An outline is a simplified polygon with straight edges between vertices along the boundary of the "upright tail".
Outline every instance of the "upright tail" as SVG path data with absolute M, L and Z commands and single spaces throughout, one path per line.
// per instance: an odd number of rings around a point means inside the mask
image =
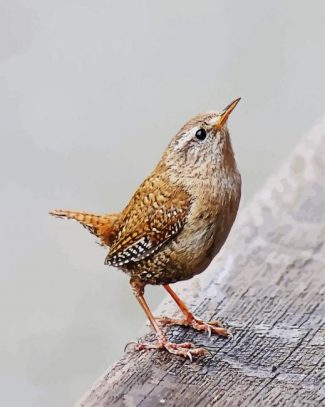
M 56 217 L 64 219 L 70 219 L 74 220 L 78 222 L 86 228 L 93 234 L 99 238 L 101 245 L 110 245 L 110 242 L 114 228 L 114 224 L 118 218 L 118 214 L 114 214 L 98 215 L 90 213 L 74 211 L 66 210 L 56 210 L 49 212 L 49 214 Z

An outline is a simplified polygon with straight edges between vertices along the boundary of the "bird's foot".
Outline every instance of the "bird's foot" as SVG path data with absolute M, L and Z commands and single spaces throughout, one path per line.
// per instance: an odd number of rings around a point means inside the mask
M 207 332 L 211 337 L 211 334 L 216 334 L 227 337 L 231 335 L 226 328 L 222 327 L 219 321 L 212 321 L 206 322 L 192 315 L 191 314 L 188 318 L 178 319 L 166 317 L 157 318 L 158 323 L 163 326 L 170 325 L 176 325 L 190 327 L 198 331 L 202 331 Z
M 166 336 L 162 336 L 158 338 L 157 342 L 153 343 L 139 343 L 135 346 L 135 350 L 158 349 L 166 349 L 169 353 L 184 357 L 190 359 L 191 363 L 193 360 L 193 356 L 200 356 L 210 352 L 203 348 L 193 348 L 192 344 L 188 342 L 180 343 L 169 342 Z

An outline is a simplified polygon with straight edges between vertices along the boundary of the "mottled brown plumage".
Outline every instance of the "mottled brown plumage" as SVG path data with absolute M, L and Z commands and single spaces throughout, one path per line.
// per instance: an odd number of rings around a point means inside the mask
M 139 187 L 124 210 L 118 214 L 97 215 L 70 211 L 55 210 L 50 214 L 63 218 L 74 219 L 87 228 L 100 239 L 100 244 L 108 246 L 109 251 L 104 264 L 119 268 L 129 275 L 132 287 L 137 299 L 149 318 L 152 325 L 158 336 L 158 341 L 154 344 L 138 344 L 137 349 L 164 348 L 173 353 L 187 357 L 204 353 L 202 349 L 194 349 L 191 344 L 176 344 L 168 342 L 157 321 L 152 315 L 143 297 L 145 284 L 163 285 L 179 306 L 184 315 L 183 320 L 161 319 L 161 324 L 180 324 L 226 336 L 227 330 L 219 326 L 218 322 L 206 323 L 195 317 L 168 285 L 181 280 L 188 279 L 201 272 L 206 268 L 225 242 L 236 216 L 240 200 L 241 188 L 241 179 L 236 164 L 226 123 L 229 115 L 240 100 L 233 101 L 222 113 L 215 112 L 198 115 L 189 121 L 172 140 L 154 171 Z

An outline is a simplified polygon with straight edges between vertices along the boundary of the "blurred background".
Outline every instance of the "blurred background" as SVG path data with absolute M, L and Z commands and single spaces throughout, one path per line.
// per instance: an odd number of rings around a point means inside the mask
M 170 139 L 191 116 L 203 111 L 223 108 L 237 96 L 243 99 L 229 121 L 238 162 L 243 178 L 243 206 L 281 164 L 306 132 L 319 121 L 324 111 L 324 4 L 322 0 L 310 2 L 280 0 L 269 2 L 257 0 L 235 1 L 176 1 L 42 0 L 0 0 L 0 191 L 1 219 L 0 324 L 0 405 L 69 406 L 76 402 L 104 370 L 122 355 L 125 343 L 135 339 L 144 329 L 145 317 L 129 289 L 128 278 L 119 271 L 104 266 L 105 251 L 94 243 L 94 238 L 75 223 L 59 221 L 46 215 L 51 208 L 69 208 L 98 212 L 119 211 L 127 202 L 131 194 L 153 168 Z M 147 289 L 149 303 L 155 307 L 164 295 L 160 287 Z

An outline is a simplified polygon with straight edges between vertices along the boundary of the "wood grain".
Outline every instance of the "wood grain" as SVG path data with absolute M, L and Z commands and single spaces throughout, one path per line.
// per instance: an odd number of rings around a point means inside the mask
M 296 405 L 320 406 L 325 404 L 325 326 L 324 322 L 325 262 L 324 246 L 325 240 L 325 139 L 322 125 L 318 125 L 296 149 L 280 172 L 271 179 L 246 209 L 242 211 L 223 251 L 205 273 L 188 282 L 174 286 L 199 317 L 210 319 L 220 319 L 230 327 L 234 338 L 211 337 L 186 329 L 174 327 L 168 329 L 169 336 L 175 341 L 192 341 L 199 346 L 206 346 L 212 354 L 192 362 L 158 351 L 134 352 L 131 347 L 122 359 L 109 369 L 98 381 L 78 405 L 87 406 L 238 406 L 265 405 L 269 406 Z M 159 309 L 159 313 L 176 315 L 176 308 L 167 300 Z

